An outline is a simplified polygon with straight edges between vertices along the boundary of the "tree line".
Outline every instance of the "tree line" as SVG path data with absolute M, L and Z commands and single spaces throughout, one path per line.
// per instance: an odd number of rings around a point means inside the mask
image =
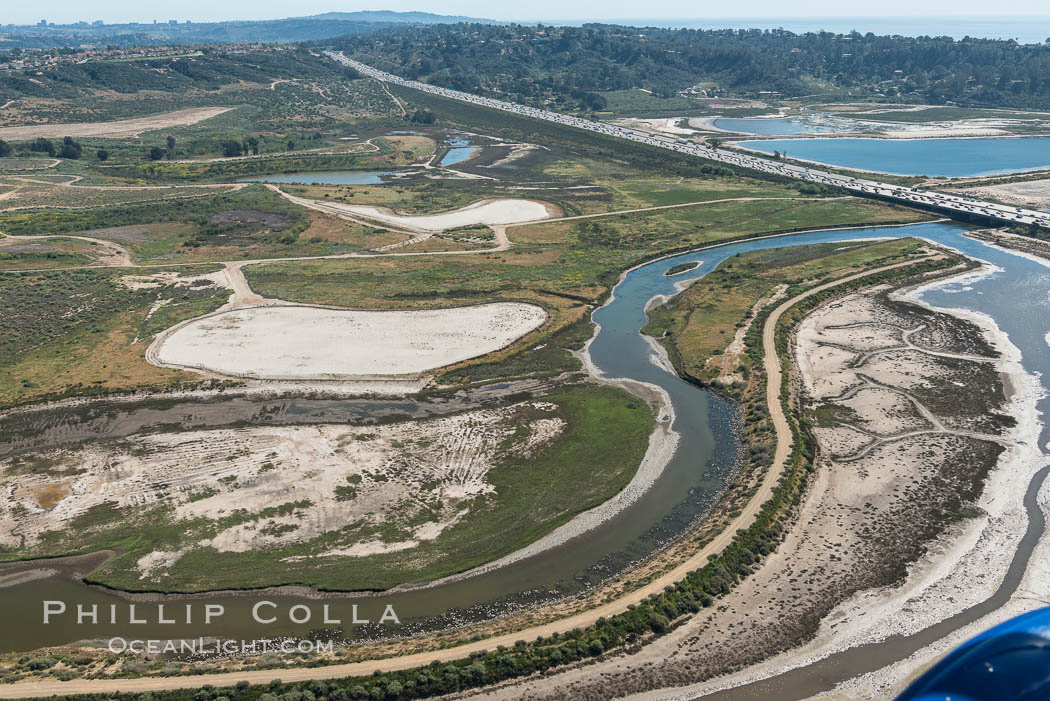
M 594 24 L 577 27 L 459 24 L 434 26 L 412 26 L 341 38 L 334 45 L 363 61 L 408 77 L 448 87 L 533 103 L 552 100 L 575 101 L 582 108 L 600 108 L 591 93 L 642 87 L 663 98 L 700 83 L 715 82 L 724 94 L 751 95 L 771 91 L 786 97 L 834 94 L 937 103 L 947 102 L 1027 108 L 1050 108 L 1050 46 L 1021 45 L 1013 41 L 965 38 L 883 36 L 821 32 L 798 34 L 783 30 L 717 30 L 638 28 Z

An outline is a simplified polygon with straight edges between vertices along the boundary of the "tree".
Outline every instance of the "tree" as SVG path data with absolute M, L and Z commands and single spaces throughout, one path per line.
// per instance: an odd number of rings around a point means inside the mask
M 433 124 L 437 121 L 434 113 L 428 110 L 416 110 L 411 117 L 411 122 L 422 124 Z
M 607 105 L 607 100 L 602 96 L 596 93 L 588 92 L 583 94 L 581 101 L 582 108 L 593 111 L 598 111 L 606 109 Z
M 37 152 L 44 152 L 51 156 L 55 156 L 55 145 L 49 140 L 42 137 L 38 137 L 29 146 L 30 151 Z
M 231 139 L 223 141 L 221 145 L 225 157 L 234 157 L 241 156 L 243 152 L 243 148 L 241 142 Z
M 0 157 L 7 157 L 11 155 L 12 151 L 12 147 L 6 141 L 0 140 Z
M 151 161 L 157 161 L 162 159 L 165 155 L 165 150 L 158 146 L 152 146 L 148 152 L 148 156 Z
M 82 153 L 82 146 L 70 136 L 66 136 L 63 140 L 63 143 L 57 154 L 59 158 L 72 159 L 79 159 Z
M 174 157 L 175 153 L 175 148 L 176 140 L 174 136 L 169 135 L 166 137 L 167 151 L 167 157 L 170 161 Z
M 109 152 L 105 149 L 99 149 L 97 152 L 97 157 L 99 161 L 104 161 L 108 160 Z
M 259 141 L 257 137 L 253 136 L 248 136 L 245 141 L 245 146 L 244 150 L 246 154 L 250 150 L 253 155 L 259 155 Z

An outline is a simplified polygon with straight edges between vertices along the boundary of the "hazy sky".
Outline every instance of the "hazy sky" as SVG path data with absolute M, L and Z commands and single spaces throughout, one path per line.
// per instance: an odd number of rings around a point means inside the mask
M 330 0 L 302 0 L 292 3 L 282 0 L 182 0 L 167 2 L 143 2 L 139 0 L 41 0 L 34 2 L 3 1 L 0 23 L 34 23 L 42 19 L 60 23 L 100 19 L 107 22 L 164 20 L 171 19 L 202 21 L 236 19 L 263 19 L 310 15 L 324 12 L 384 9 L 397 10 L 415 10 L 507 20 L 701 19 L 727 17 L 902 16 L 969 15 L 1044 15 L 1050 12 L 1045 0 L 1003 0 L 993 3 L 981 0 L 884 0 L 868 5 L 831 0 L 738 0 L 730 3 L 707 0 L 652 0 L 642 3 L 617 0 L 531 0 L 519 3 L 493 2 L 489 0 L 384 0 L 365 2 Z

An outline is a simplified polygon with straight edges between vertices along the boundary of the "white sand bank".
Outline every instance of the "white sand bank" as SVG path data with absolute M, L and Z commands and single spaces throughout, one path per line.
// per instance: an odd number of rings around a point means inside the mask
M 497 350 L 545 323 L 548 314 L 538 306 L 519 303 L 495 303 L 458 308 L 414 311 L 358 311 L 294 305 L 253 307 L 216 313 L 181 324 L 158 337 L 147 353 L 149 361 L 162 366 L 202 370 L 220 375 L 258 379 L 305 380 L 417 374 Z
M 504 225 L 546 219 L 552 215 L 550 209 L 543 202 L 521 199 L 496 199 L 480 201 L 459 209 L 431 215 L 401 215 L 388 208 L 373 206 L 338 204 L 332 204 L 349 212 L 396 225 L 402 225 L 430 231 L 439 231 L 464 226 L 479 225 Z

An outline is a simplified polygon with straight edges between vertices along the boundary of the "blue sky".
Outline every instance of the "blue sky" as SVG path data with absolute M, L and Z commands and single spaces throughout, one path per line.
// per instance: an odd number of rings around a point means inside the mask
M 147 3 L 140 0 L 96 0 L 87 4 L 81 0 L 40 0 L 34 3 L 5 0 L 0 16 L 0 23 L 34 23 L 44 18 L 51 22 L 91 21 L 99 19 L 109 22 L 166 20 L 171 19 L 202 21 L 233 19 L 265 19 L 307 15 L 330 11 L 347 11 L 376 9 L 415 10 L 507 20 L 703 19 L 725 17 L 794 17 L 878 15 L 891 16 L 1045 15 L 1050 11 L 1045 0 L 1005 0 L 995 3 L 979 0 L 883 0 L 858 12 L 858 5 L 837 0 L 740 0 L 730 3 L 707 0 L 650 0 L 644 3 L 614 0 L 532 0 L 522 3 L 495 3 L 490 0 L 415 0 L 359 3 L 336 0 L 303 0 L 293 3 L 275 0 L 185 0 Z

